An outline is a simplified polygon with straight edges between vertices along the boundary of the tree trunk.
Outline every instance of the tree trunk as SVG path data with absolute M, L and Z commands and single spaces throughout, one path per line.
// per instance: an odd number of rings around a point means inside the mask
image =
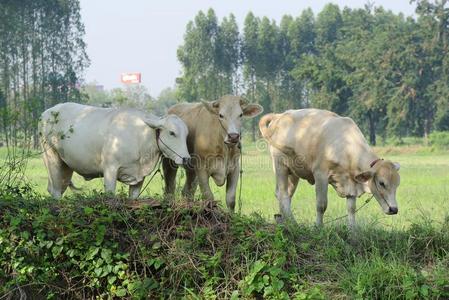
M 424 121 L 424 142 L 425 146 L 428 146 L 428 138 L 430 131 L 430 122 L 428 118 L 427 117 Z
M 369 136 L 370 144 L 373 146 L 377 145 L 376 144 L 376 133 L 375 126 L 376 128 L 375 120 L 374 120 L 372 112 L 370 112 L 368 113 L 369 127 Z
M 252 75 L 251 76 L 251 96 L 251 100 L 254 104 L 255 100 L 255 78 L 254 74 Z M 256 140 L 256 119 L 254 118 L 252 118 L 251 123 L 252 137 L 252 141 L 255 142 Z

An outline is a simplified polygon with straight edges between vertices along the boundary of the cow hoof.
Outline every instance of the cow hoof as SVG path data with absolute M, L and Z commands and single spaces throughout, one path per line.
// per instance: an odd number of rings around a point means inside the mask
M 280 214 L 274 214 L 274 218 L 276 223 L 278 224 L 282 224 L 284 223 L 284 219 L 282 215 Z

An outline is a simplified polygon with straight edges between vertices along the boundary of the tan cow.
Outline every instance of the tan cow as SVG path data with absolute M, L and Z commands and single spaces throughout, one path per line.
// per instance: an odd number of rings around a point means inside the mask
M 292 218 L 291 209 L 291 199 L 295 191 L 300 178 L 305 179 L 311 184 L 316 184 L 317 212 L 316 225 L 323 225 L 323 215 L 327 207 L 327 198 L 328 184 L 332 185 L 337 192 L 339 196 L 347 198 L 348 224 L 352 227 L 355 223 L 356 199 L 364 193 L 372 193 L 386 214 L 396 214 L 398 210 L 396 199 L 396 190 L 400 183 L 399 164 L 386 160 L 380 160 L 371 149 L 360 130 L 352 119 L 340 116 L 330 111 L 314 109 L 288 110 L 281 114 L 267 114 L 260 120 L 259 127 L 264 138 L 268 141 L 273 162 L 273 166 L 276 176 L 276 194 L 283 217 Z
M 194 196 L 198 182 L 204 199 L 213 199 L 213 194 L 209 185 L 209 176 L 213 179 L 218 186 L 226 185 L 226 202 L 229 209 L 233 212 L 235 205 L 235 197 L 240 168 L 239 164 L 240 154 L 240 142 L 242 121 L 243 117 L 255 117 L 264 110 L 259 104 L 247 104 L 238 96 L 226 95 L 213 102 L 191 103 L 183 103 L 172 106 L 167 113 L 178 115 L 187 125 L 189 133 L 187 139 L 187 143 L 192 163 L 186 169 L 186 180 L 182 194 L 190 198 Z M 169 159 L 164 159 L 163 166 L 167 194 L 173 194 L 175 190 L 175 180 L 177 167 L 170 163 Z

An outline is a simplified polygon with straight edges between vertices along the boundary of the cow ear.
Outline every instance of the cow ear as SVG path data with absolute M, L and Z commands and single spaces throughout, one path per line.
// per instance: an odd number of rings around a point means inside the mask
M 162 128 L 164 123 L 162 119 L 158 118 L 146 118 L 144 121 L 148 126 L 154 129 L 160 129 Z
M 396 162 L 393 162 L 393 165 L 397 172 L 398 171 L 400 170 L 400 164 Z
M 366 172 L 359 173 L 359 174 L 355 176 L 356 181 L 361 182 L 359 183 L 364 183 L 366 182 L 373 177 L 374 173 L 371 171 L 364 171 Z
M 218 114 L 219 104 L 218 100 L 216 101 L 210 102 L 203 100 L 201 100 L 202 104 L 204 105 L 207 110 L 213 114 Z
M 249 104 L 243 107 L 243 115 L 246 117 L 252 118 L 258 115 L 263 112 L 263 107 L 257 104 Z

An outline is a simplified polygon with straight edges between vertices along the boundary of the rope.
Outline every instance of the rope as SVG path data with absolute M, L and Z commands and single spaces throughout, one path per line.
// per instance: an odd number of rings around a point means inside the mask
M 242 202 L 242 197 L 241 199 L 242 191 L 243 171 L 243 161 L 242 142 L 242 132 L 239 133 L 240 139 L 238 146 L 240 154 L 240 161 L 239 180 L 239 187 L 238 206 L 238 212 L 239 216 L 241 214 Z M 227 132 L 227 130 L 223 124 L 220 118 L 218 118 L 218 122 L 226 134 Z M 226 171 L 227 169 L 227 164 L 226 162 Z
M 375 195 L 371 195 L 371 197 L 369 197 L 366 201 L 365 199 L 365 203 L 357 209 L 356 209 L 354 213 L 356 213 L 364 207 L 371 201 L 374 196 Z M 336 221 L 347 217 L 349 215 L 347 214 L 344 215 L 329 221 L 323 223 L 326 224 L 332 223 Z
M 162 174 L 160 168 L 162 160 L 162 154 L 161 154 L 158 159 L 158 161 L 153 169 L 150 173 L 154 172 L 150 179 L 146 184 L 143 189 L 142 188 L 137 198 L 139 198 L 141 195 L 145 190 L 151 182 L 157 173 L 160 173 L 162 177 Z M 156 169 L 157 167 L 157 171 Z
M 242 189 L 243 173 L 243 155 L 242 146 L 242 142 L 240 142 L 238 147 L 239 147 L 240 154 L 240 158 L 239 183 L 239 188 L 238 207 L 238 214 L 241 215 L 242 201 L 241 197 L 242 193 Z
M 163 153 L 159 146 L 159 142 L 160 142 L 169 150 L 180 158 L 182 159 L 184 158 L 180 155 L 174 150 L 165 143 L 164 142 L 160 137 L 160 129 L 156 129 L 156 143 L 159 150 L 162 154 L 164 154 Z

